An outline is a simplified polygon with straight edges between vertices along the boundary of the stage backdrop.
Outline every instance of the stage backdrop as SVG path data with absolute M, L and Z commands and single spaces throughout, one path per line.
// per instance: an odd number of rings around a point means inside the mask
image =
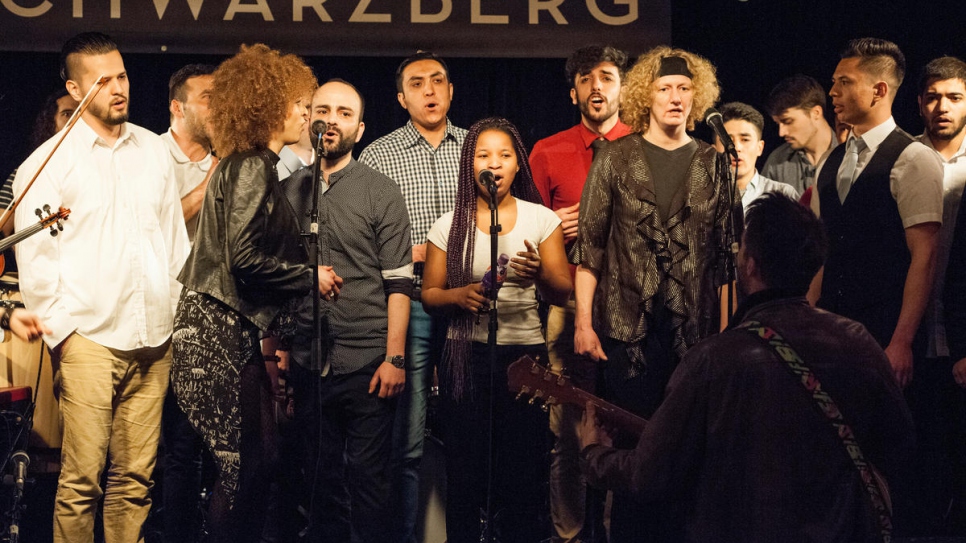
M 305 55 L 407 56 L 418 49 L 429 49 L 447 56 L 490 57 L 567 57 L 578 44 L 604 42 L 636 52 L 671 40 L 671 0 L 0 0 L 0 51 L 57 51 L 71 35 L 87 30 L 97 30 L 114 36 L 127 52 L 233 54 L 241 43 L 264 42 L 274 47 Z

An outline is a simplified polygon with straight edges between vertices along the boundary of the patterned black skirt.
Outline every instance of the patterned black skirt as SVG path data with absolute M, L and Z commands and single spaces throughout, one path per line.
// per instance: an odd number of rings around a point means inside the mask
M 184 289 L 181 295 L 175 318 L 172 348 L 171 384 L 179 404 L 193 427 L 202 437 L 218 464 L 221 483 L 228 494 L 229 503 L 233 503 L 238 487 L 240 441 L 241 437 L 240 376 L 242 368 L 249 363 L 262 364 L 259 328 L 246 318 L 211 296 Z

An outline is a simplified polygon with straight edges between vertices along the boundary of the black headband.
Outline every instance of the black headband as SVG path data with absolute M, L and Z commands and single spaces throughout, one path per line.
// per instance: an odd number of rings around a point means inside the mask
M 671 75 L 682 75 L 693 79 L 693 75 L 689 69 L 686 61 L 684 58 L 677 56 L 669 56 L 661 58 L 661 62 L 659 70 L 657 74 L 658 78 Z

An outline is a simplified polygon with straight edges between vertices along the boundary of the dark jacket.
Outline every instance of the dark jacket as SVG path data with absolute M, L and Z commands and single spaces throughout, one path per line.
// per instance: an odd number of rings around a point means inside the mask
M 635 450 L 617 450 L 596 444 L 581 451 L 584 468 L 592 484 L 638 494 L 651 507 L 677 506 L 670 516 L 683 518 L 679 541 L 712 542 L 801 541 L 874 541 L 879 537 L 870 500 L 857 471 L 835 431 L 805 389 L 771 347 L 748 331 L 731 329 L 698 344 L 687 353 L 669 382 L 666 398 L 650 420 Z M 770 298 L 764 293 L 750 297 L 743 308 L 758 302 L 741 320 L 757 320 L 781 333 L 802 358 L 840 408 L 865 455 L 886 477 L 895 473 L 914 440 L 912 420 L 883 351 L 860 323 L 809 306 L 803 298 Z
M 232 155 L 220 161 L 210 180 L 200 214 L 200 219 L 192 250 L 178 279 L 187 289 L 206 294 L 224 303 L 250 320 L 262 330 L 266 330 L 283 305 L 292 298 L 306 295 L 312 288 L 312 270 L 308 263 L 308 252 L 299 234 L 298 221 L 292 208 L 280 189 L 275 165 L 279 157 L 269 150 L 254 150 Z

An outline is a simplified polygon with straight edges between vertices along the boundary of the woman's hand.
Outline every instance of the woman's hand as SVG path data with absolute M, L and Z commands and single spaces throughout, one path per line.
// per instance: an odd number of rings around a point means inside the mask
M 318 289 L 324 300 L 335 301 L 337 298 L 343 285 L 343 279 L 335 273 L 332 266 L 318 266 L 319 272 Z
M 478 313 L 481 307 L 487 302 L 485 297 L 482 294 L 482 286 L 480 282 L 470 284 L 460 288 L 453 289 L 455 296 L 455 300 L 458 306 L 463 309 L 472 313 Z
M 51 334 L 52 332 L 40 318 L 33 312 L 20 308 L 15 308 L 10 310 L 9 322 L 10 330 L 20 339 L 26 341 L 33 341 L 45 334 Z
M 537 248 L 528 240 L 524 240 L 527 251 L 522 251 L 517 253 L 517 258 L 511 259 L 510 265 L 521 278 L 529 280 L 535 280 L 538 276 L 542 261 Z

